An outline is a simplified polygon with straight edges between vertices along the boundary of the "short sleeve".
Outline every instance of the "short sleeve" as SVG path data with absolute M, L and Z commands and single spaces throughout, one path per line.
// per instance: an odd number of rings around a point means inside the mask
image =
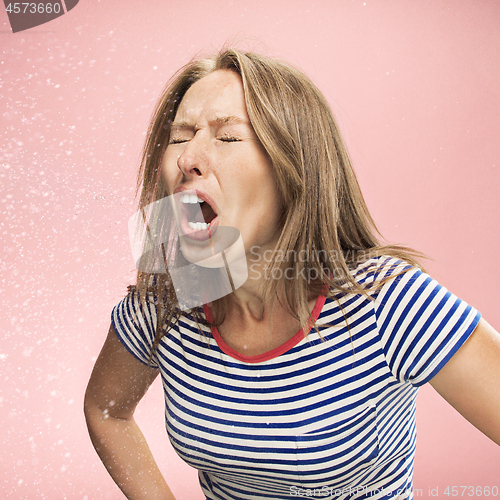
M 157 368 L 158 365 L 154 356 L 150 359 L 155 336 L 156 322 L 156 310 L 154 304 L 149 302 L 141 304 L 136 293 L 130 293 L 114 307 L 111 316 L 111 321 L 115 331 L 119 339 L 131 354 L 144 364 Z
M 396 275 L 403 269 L 409 269 L 384 284 L 377 295 L 375 302 L 375 313 L 381 341 L 388 365 L 394 376 L 402 382 L 409 382 L 416 386 L 420 386 L 432 379 L 469 337 L 479 322 L 480 313 L 463 301 L 451 293 L 428 275 L 419 270 L 399 261 L 400 265 L 393 265 L 390 272 Z

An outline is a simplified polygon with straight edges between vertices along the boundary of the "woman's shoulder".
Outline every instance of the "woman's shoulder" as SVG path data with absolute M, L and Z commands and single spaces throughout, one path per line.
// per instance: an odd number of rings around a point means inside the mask
M 404 282 L 414 279 L 422 275 L 422 270 L 414 264 L 395 256 L 385 254 L 377 255 L 366 254 L 363 258 L 354 259 L 347 263 L 349 275 L 341 274 L 338 282 L 333 282 L 329 289 L 328 297 L 337 300 L 350 300 L 349 297 L 360 297 L 364 296 L 366 300 L 376 299 L 382 290 L 391 286 L 391 283 L 400 283 L 404 275 L 405 279 Z M 400 284 L 404 287 L 405 283 Z
M 389 255 L 367 255 L 365 258 L 357 260 L 349 266 L 351 274 L 356 283 L 360 285 L 375 285 L 378 283 L 383 283 L 396 277 L 408 273 L 420 272 L 420 269 L 414 265 L 400 258 Z

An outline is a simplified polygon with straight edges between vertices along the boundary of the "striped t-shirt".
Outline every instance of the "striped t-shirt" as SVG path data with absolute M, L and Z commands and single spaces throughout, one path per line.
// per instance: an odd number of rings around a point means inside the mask
M 331 499 L 364 498 L 412 499 L 412 475 L 416 440 L 415 403 L 418 387 L 431 379 L 464 343 L 479 322 L 479 313 L 420 271 L 392 258 L 377 258 L 366 261 L 352 272 L 362 286 L 409 269 L 370 292 L 375 300 L 359 295 L 320 296 L 313 311 L 317 324 L 331 324 L 320 329 L 321 338 L 313 328 L 306 337 L 300 331 L 284 345 L 261 356 L 243 356 L 225 345 L 217 330 L 201 325 L 203 336 L 193 318 L 184 316 L 162 339 L 150 363 L 160 369 L 165 395 L 166 426 L 171 443 L 181 458 L 198 470 L 201 487 L 207 499 L 283 499 L 309 497 Z M 154 305 L 140 306 L 136 294 L 130 294 L 113 309 L 112 322 L 117 335 L 130 352 L 143 363 L 148 363 L 154 335 L 156 317 Z M 205 315 L 210 318 L 209 307 L 205 306 Z

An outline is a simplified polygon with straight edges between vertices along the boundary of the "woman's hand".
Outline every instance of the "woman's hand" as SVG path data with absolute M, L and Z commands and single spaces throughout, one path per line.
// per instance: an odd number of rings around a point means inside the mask
M 471 336 L 430 382 L 434 389 L 470 422 L 496 443 L 500 445 L 500 334 L 485 321 L 481 319 Z
M 160 371 L 143 364 L 133 357 L 120 342 L 111 326 L 106 340 L 94 367 L 85 395 L 84 410 L 89 432 L 93 445 L 111 476 L 129 500 L 175 500 L 156 464 L 142 433 L 132 417 L 138 403 Z

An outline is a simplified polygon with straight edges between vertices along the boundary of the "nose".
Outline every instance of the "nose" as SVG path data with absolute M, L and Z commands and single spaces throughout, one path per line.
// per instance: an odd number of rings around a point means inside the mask
M 184 150 L 177 159 L 177 165 L 179 169 L 185 177 L 198 176 L 203 176 L 206 172 L 208 168 L 208 157 L 206 145 L 203 143 L 203 139 L 196 134 L 187 144 Z

